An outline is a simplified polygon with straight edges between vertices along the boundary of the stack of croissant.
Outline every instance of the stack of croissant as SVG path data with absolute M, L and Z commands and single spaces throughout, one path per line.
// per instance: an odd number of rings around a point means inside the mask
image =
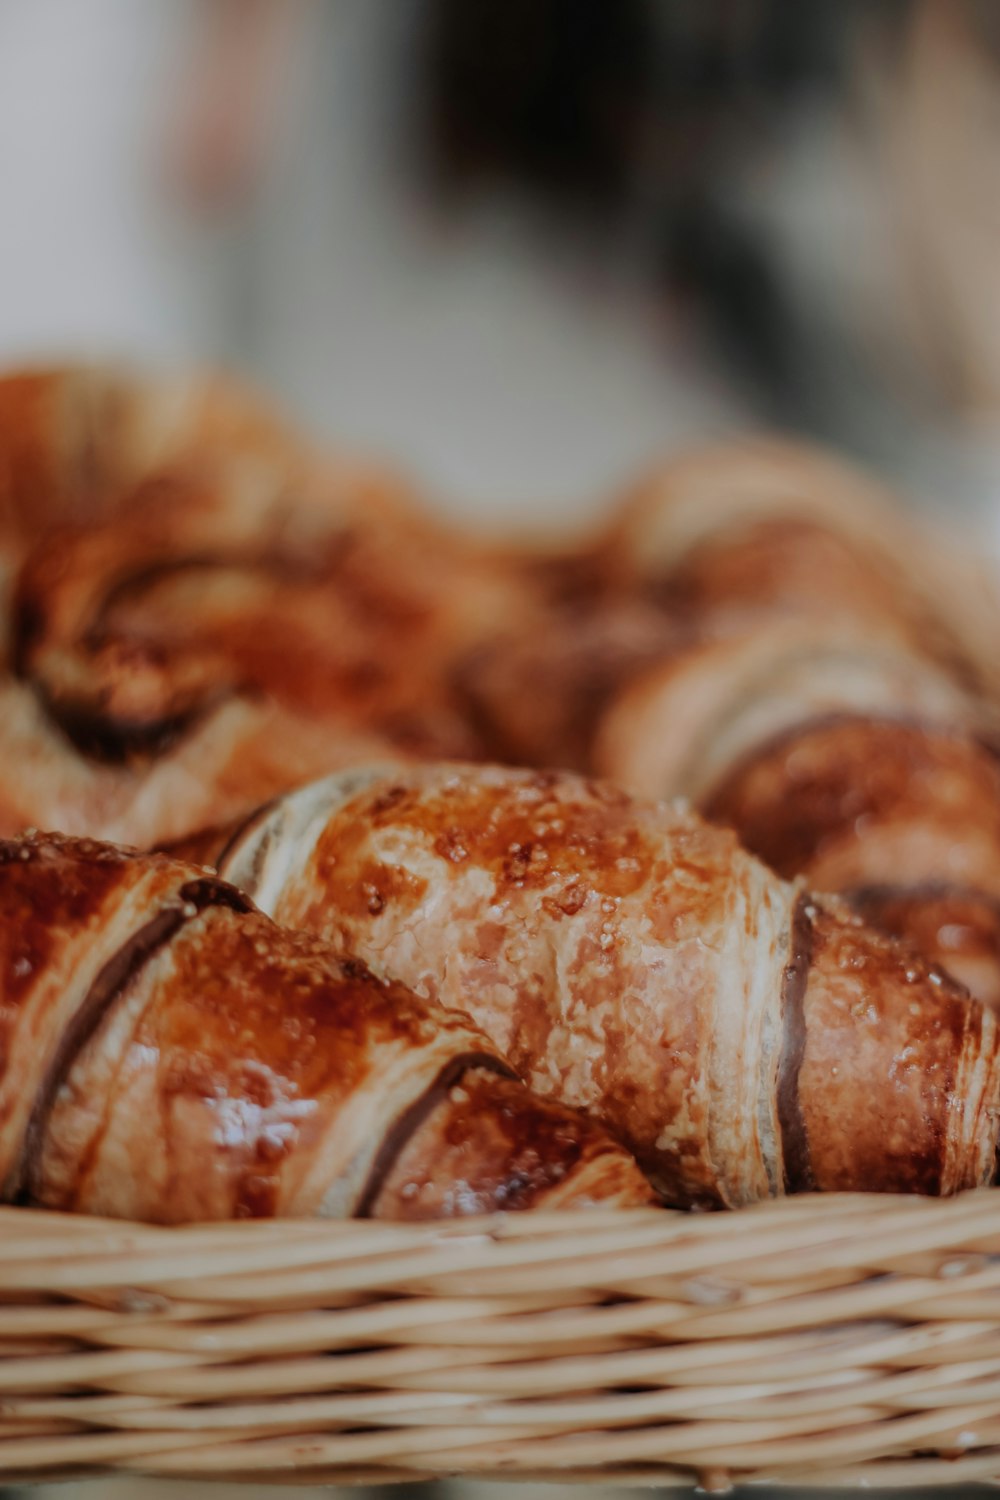
M 543 1206 L 736 1207 L 788 1192 L 862 1190 L 947 1194 L 994 1181 L 1000 1113 L 1000 746 L 991 583 L 930 538 L 871 481 L 817 451 L 755 439 L 681 457 L 652 476 L 590 537 L 543 549 L 467 536 L 435 519 L 397 477 L 317 453 L 253 395 L 222 379 L 168 380 L 84 367 L 23 372 L 0 380 L 0 1193 L 6 1201 L 163 1222 L 283 1215 L 423 1218 Z

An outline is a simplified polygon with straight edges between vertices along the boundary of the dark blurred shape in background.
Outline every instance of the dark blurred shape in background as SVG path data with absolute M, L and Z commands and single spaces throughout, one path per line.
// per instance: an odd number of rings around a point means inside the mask
M 541 0 L 515 0 L 505 5 L 432 0 L 426 15 L 427 114 L 435 163 L 445 184 L 458 187 L 493 177 L 509 177 L 564 200 L 599 211 L 611 204 L 618 211 L 627 209 L 644 122 L 654 91 L 656 30 L 648 5 L 631 0 L 610 7 L 597 0 Z
M 755 179 L 775 171 L 804 110 L 850 111 L 854 104 L 854 67 L 861 44 L 898 54 L 913 7 L 907 0 L 812 0 L 807 5 L 790 0 L 629 0 L 610 6 L 595 0 L 515 0 L 507 5 L 430 0 L 426 18 L 426 120 L 435 183 L 452 197 L 510 182 L 597 238 L 625 239 L 664 293 L 698 315 L 720 358 L 747 380 L 763 417 L 821 432 L 832 426 L 819 325 L 790 295 L 779 257 L 753 200 Z
M 327 437 L 382 450 L 418 471 L 451 508 L 561 521 L 597 511 L 601 495 L 664 448 L 762 422 L 819 436 L 885 469 L 919 498 L 984 520 L 1000 553 L 1000 7 L 992 0 L 410 0 L 73 0 L 15 0 L 0 9 L 0 170 L 9 294 L 0 304 L 0 355 L 80 353 L 233 364 L 262 382 Z
M 740 190 L 777 150 L 804 102 L 843 102 L 851 88 L 850 47 L 861 7 L 850 0 L 820 0 L 804 5 L 781 0 L 724 0 L 693 6 L 683 0 L 626 0 L 610 7 L 599 0 L 517 0 L 505 5 L 431 0 L 427 22 L 427 109 L 431 161 L 439 184 L 453 194 L 510 180 L 595 234 L 626 236 L 666 293 L 697 306 L 721 354 L 755 382 L 764 407 L 787 419 L 808 421 L 813 380 L 802 345 L 809 340 L 785 292 L 765 234 L 740 202 Z M 883 25 L 899 18 L 902 6 L 895 0 L 880 6 Z
M 595 0 L 515 0 L 507 5 L 430 0 L 425 13 L 426 119 L 433 179 L 451 202 L 511 185 L 599 244 L 625 243 L 673 309 L 693 321 L 721 364 L 733 373 L 756 415 L 886 457 L 907 418 L 898 408 L 914 398 L 946 409 L 994 403 L 1000 317 L 993 272 L 993 319 L 976 363 L 950 264 L 970 231 L 960 212 L 987 217 L 1000 118 L 1000 8 L 986 0 L 707 0 L 628 0 L 610 7 Z M 882 326 L 845 302 L 845 277 L 825 289 L 801 260 L 824 247 L 794 242 L 796 175 L 812 154 L 813 193 L 841 196 L 848 219 L 866 192 L 880 198 L 888 223 L 854 226 L 865 232 L 841 246 L 850 259 L 885 256 L 878 237 L 891 232 L 889 284 L 901 306 L 882 301 Z M 824 184 L 831 146 L 849 154 Z M 967 185 L 966 202 L 955 204 L 951 165 Z M 1000 217 L 984 226 L 999 251 Z M 985 292 L 969 280 L 965 300 Z

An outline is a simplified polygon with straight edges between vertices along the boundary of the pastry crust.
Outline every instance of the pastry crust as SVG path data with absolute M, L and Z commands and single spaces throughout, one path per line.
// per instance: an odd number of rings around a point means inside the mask
M 603 532 L 576 546 L 514 560 L 536 585 L 537 606 L 520 612 L 462 670 L 462 682 L 491 756 L 501 761 L 600 771 L 602 728 L 608 709 L 629 687 L 692 649 L 779 621 L 791 639 L 819 631 L 853 631 L 856 639 L 874 639 L 967 687 L 996 683 L 993 643 L 997 613 L 982 578 L 972 576 L 873 479 L 819 449 L 767 437 L 748 437 L 681 454 L 655 469 L 622 501 Z
M 652 1192 L 628 1154 L 593 1123 L 559 1106 L 532 1098 L 496 1047 L 462 1014 L 441 1008 L 311 939 L 281 930 L 232 887 L 178 862 L 89 842 L 42 835 L 0 843 L 0 1190 L 4 1197 L 67 1210 L 165 1222 L 293 1215 L 425 1217 L 551 1203 L 649 1203 Z M 461 1084 L 475 1092 L 475 1128 Z
M 458 679 L 458 666 L 517 609 L 527 586 L 486 548 L 431 518 L 395 476 L 321 456 L 241 388 L 221 379 L 140 381 L 125 371 L 80 368 L 37 372 L 0 379 L 0 652 L 0 750 L 7 770 L 0 799 L 0 835 L 39 825 L 148 845 L 171 841 L 251 809 L 277 791 L 371 754 L 478 755 L 482 747 Z
M 732 835 L 668 806 L 633 799 L 609 785 L 562 774 L 447 765 L 358 771 L 282 798 L 231 841 L 219 867 L 281 921 L 317 934 L 431 998 L 472 1015 L 537 1090 L 593 1113 L 627 1142 L 660 1190 L 673 1203 L 737 1205 L 802 1187 L 951 1192 L 989 1179 L 997 1127 L 987 1108 L 999 1082 L 994 1018 L 943 977 L 830 902 L 809 902 L 741 849 Z M 915 1142 L 912 1161 L 899 1145 L 905 1137 Z
M 615 568 L 673 614 L 696 621 L 699 632 L 713 636 L 767 618 L 854 622 L 934 659 L 964 679 L 979 681 L 985 670 L 963 601 L 950 598 L 951 573 L 939 539 L 926 537 L 888 489 L 865 472 L 816 446 L 758 434 L 683 453 L 656 469 L 626 498 L 605 534 L 605 549 Z
M 993 1002 L 1000 994 L 995 902 L 1000 895 L 1000 769 L 995 712 L 933 664 L 891 642 L 844 627 L 770 624 L 687 651 L 647 674 L 623 694 L 602 724 L 595 755 L 603 773 L 645 795 L 685 794 L 712 820 L 735 829 L 746 846 L 786 878 L 801 876 L 812 888 L 842 892 L 871 920 L 912 941 L 927 957 L 974 983 L 976 994 Z M 972 908 L 976 934 L 949 932 L 944 906 Z

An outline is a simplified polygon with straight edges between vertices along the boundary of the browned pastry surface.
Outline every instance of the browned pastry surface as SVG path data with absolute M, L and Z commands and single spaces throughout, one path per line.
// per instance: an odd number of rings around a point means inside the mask
M 802 1189 L 892 1191 L 904 1182 L 908 1191 L 935 1194 L 973 1166 L 968 1147 L 974 1141 L 990 1155 L 978 1157 L 980 1170 L 993 1174 L 998 1074 L 993 1016 L 906 947 L 863 927 L 849 910 L 828 902 L 812 904 L 809 968 L 803 1001 L 804 1031 L 797 1087 L 804 1141 L 790 1186 Z M 987 1033 L 988 1080 L 973 1078 L 983 1065 L 984 1027 Z M 948 1117 L 962 1111 L 961 1128 L 952 1131 Z M 842 1129 L 847 1110 L 851 1128 Z
M 708 817 L 737 828 L 744 844 L 784 876 L 803 874 L 815 888 L 835 890 L 890 884 L 904 876 L 913 887 L 947 880 L 1000 898 L 1000 761 L 973 738 L 921 723 L 845 714 L 807 723 L 779 735 L 736 764 L 703 802 Z
M 529 1094 L 492 1043 L 468 1021 L 349 960 L 337 959 L 319 941 L 280 930 L 233 887 L 177 862 L 94 843 L 41 835 L 0 843 L 0 1189 L 4 1197 L 62 1209 L 165 1222 L 282 1215 L 424 1217 L 547 1203 L 649 1203 L 651 1192 L 629 1155 L 592 1122 Z
M 941 946 L 936 908 L 942 897 L 976 904 L 979 929 L 1000 892 L 1000 777 L 994 712 L 931 662 L 877 635 L 840 627 L 774 624 L 756 628 L 681 652 L 633 684 L 604 718 L 595 755 L 605 773 L 647 795 L 687 794 L 710 819 L 734 828 L 745 845 L 785 877 L 801 876 L 814 888 L 845 893 L 887 887 L 896 900 L 886 911 L 887 929 L 910 938 L 927 956 L 973 982 L 984 999 L 996 995 L 1000 976 L 978 943 L 976 963 L 962 965 L 961 945 Z M 870 900 L 862 907 L 869 918 L 880 922 L 880 906 Z
M 291 431 L 271 407 L 231 378 L 213 376 L 141 377 L 127 367 L 79 365 L 30 368 L 0 376 L 0 559 L 10 568 L 51 529 L 64 524 L 88 524 L 113 515 L 132 487 L 153 473 L 194 470 L 249 492 L 274 484 L 294 485 L 317 461 L 298 435 Z
M 657 468 L 625 498 L 602 531 L 576 546 L 511 559 L 531 582 L 536 605 L 517 614 L 462 669 L 461 681 L 491 757 L 510 762 L 600 770 L 601 725 L 610 704 L 637 678 L 692 646 L 778 620 L 789 630 L 850 626 L 934 664 L 968 686 L 997 678 L 971 600 L 983 592 L 982 580 L 957 579 L 939 545 L 931 549 L 914 521 L 874 480 L 816 448 L 759 436 L 683 453 Z
M 496 551 L 496 559 L 520 584 L 523 597 L 469 653 L 457 661 L 454 678 L 467 714 L 479 733 L 484 757 L 512 764 L 588 770 L 591 760 L 591 740 L 605 708 L 626 680 L 675 650 L 678 634 L 676 624 L 656 601 L 641 599 L 631 577 L 616 577 L 601 540 L 572 547 L 553 545 Z
M 38 825 L 204 854 L 203 829 L 227 826 L 289 787 L 354 763 L 448 756 L 595 769 L 641 792 L 683 794 L 737 830 L 781 872 L 849 893 L 875 885 L 896 893 L 884 920 L 980 986 L 995 984 L 981 936 L 942 948 L 928 887 L 975 903 L 980 934 L 1000 881 L 997 781 L 968 688 L 983 668 L 955 619 L 956 588 L 934 582 L 915 529 L 872 480 L 813 448 L 753 438 L 679 456 L 642 483 L 604 530 L 575 544 L 522 551 L 481 547 L 425 516 L 404 486 L 382 473 L 321 458 L 257 398 L 224 379 L 136 379 L 129 371 L 81 367 L 27 372 L 0 380 L 0 634 L 9 669 L 0 679 L 0 834 Z M 854 730 L 821 722 L 830 715 L 855 722 Z
M 594 1205 L 619 1201 L 625 1206 L 642 1204 L 642 1191 L 623 1173 L 622 1154 L 602 1131 L 581 1128 L 582 1118 L 550 1099 L 527 1095 L 521 1084 L 490 1069 L 464 1068 L 459 1079 L 445 1087 L 419 1132 L 411 1134 L 387 1171 L 378 1199 L 380 1216 L 412 1220 L 527 1208 L 542 1200 L 547 1208 Z
M 571 775 L 448 765 L 350 772 L 282 799 L 231 841 L 220 868 L 284 923 L 310 930 L 436 1000 L 471 1014 L 537 1090 L 588 1110 L 612 1125 L 672 1202 L 734 1205 L 803 1186 L 948 1192 L 990 1179 L 996 1140 L 997 1037 L 994 1017 L 940 974 L 830 901 L 810 901 L 741 850 L 734 837 L 686 814 Z
M 106 526 L 56 534 L 30 557 L 21 571 L 13 603 L 15 669 L 32 687 L 63 734 L 83 753 L 111 763 L 166 748 L 228 697 L 258 693 L 305 717 L 343 721 L 418 746 L 461 741 L 464 728 L 436 683 L 435 661 L 461 628 L 458 620 L 442 618 L 446 610 L 463 610 L 462 590 L 488 587 L 485 580 L 457 578 L 466 560 L 373 488 L 336 514 L 292 508 L 280 497 L 255 513 L 246 505 L 236 513 L 225 495 L 185 481 L 147 485 Z M 469 614 L 479 609 L 480 600 L 470 597 Z
M 911 943 L 913 947 L 958 979 L 975 995 L 996 1010 L 1000 1010 L 1000 902 L 996 897 L 956 884 L 929 881 L 908 886 L 873 886 L 852 888 L 848 894 L 852 905 L 870 924 Z
M 543 606 L 505 626 L 458 665 L 457 679 L 469 715 L 491 758 L 517 764 L 588 770 L 593 760 L 593 737 L 605 710 L 625 682 L 676 649 L 680 631 L 658 607 L 632 597 Z
M 703 632 L 713 633 L 767 617 L 854 621 L 873 626 L 968 677 L 978 678 L 980 665 L 966 637 L 965 622 L 941 588 L 937 570 L 941 559 L 928 556 L 925 539 L 895 498 L 873 478 L 821 449 L 777 438 L 754 436 L 683 453 L 659 467 L 628 496 L 608 529 L 604 545 L 614 567 L 672 612 L 694 619 Z
M 10 669 L 0 680 L 0 752 L 6 771 L 0 797 L 0 833 L 37 825 L 152 844 L 180 838 L 253 807 L 274 792 L 365 755 L 479 754 L 482 746 L 457 680 L 457 666 L 515 610 L 526 586 L 510 566 L 425 514 L 398 480 L 321 457 L 251 397 L 226 381 L 139 381 L 122 372 L 79 369 L 13 376 L 0 384 L 0 602 L 5 602 L 0 638 Z

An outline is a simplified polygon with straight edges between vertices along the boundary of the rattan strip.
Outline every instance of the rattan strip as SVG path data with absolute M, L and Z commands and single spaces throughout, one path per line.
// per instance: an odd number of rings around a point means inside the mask
M 530 1215 L 438 1225 L 263 1223 L 166 1229 L 0 1209 L 0 1476 L 12 1479 L 107 1471 L 311 1482 L 396 1479 L 460 1473 L 640 1483 L 700 1480 L 708 1488 L 763 1477 L 791 1482 L 929 1484 L 1000 1477 L 1000 1193 L 981 1192 L 948 1202 L 856 1196 L 789 1200 L 730 1215 L 619 1214 Z

